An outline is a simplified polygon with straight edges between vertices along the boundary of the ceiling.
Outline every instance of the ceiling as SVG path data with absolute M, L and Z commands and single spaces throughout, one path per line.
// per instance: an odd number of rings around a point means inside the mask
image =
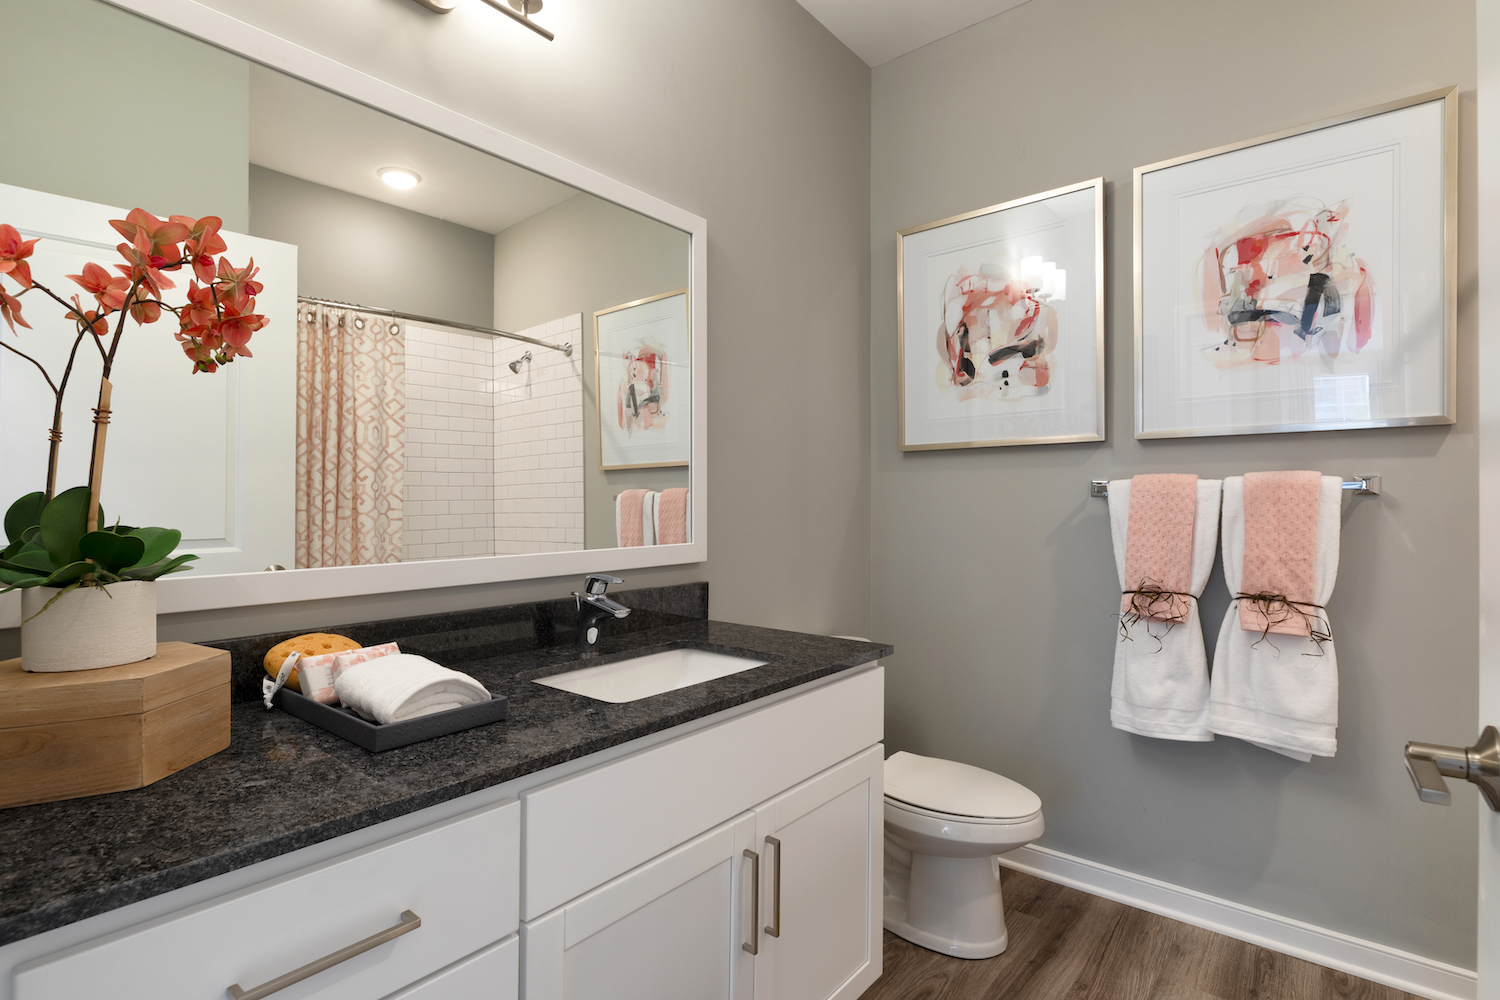
M 805 8 L 847 46 L 873 67 L 1019 5 L 1028 0 L 859 0 L 798 0 Z
M 489 233 L 496 233 L 579 193 L 577 189 L 254 63 L 250 65 L 250 162 L 309 181 Z M 389 187 L 377 176 L 378 169 L 393 166 L 415 171 L 423 180 L 417 187 L 403 192 Z

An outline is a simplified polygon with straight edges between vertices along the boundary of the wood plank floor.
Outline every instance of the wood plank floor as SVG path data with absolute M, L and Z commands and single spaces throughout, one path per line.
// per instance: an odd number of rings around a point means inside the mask
M 1007 952 L 992 959 L 975 961 L 952 958 L 923 949 L 885 932 L 883 975 L 860 1000 L 1185 1000 L 1420 1000 L 1412 995 L 1135 908 L 1005 868 L 1002 877 L 1009 941 Z

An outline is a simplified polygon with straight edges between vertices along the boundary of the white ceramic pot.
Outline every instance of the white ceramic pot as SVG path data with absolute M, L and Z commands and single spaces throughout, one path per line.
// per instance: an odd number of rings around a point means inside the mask
M 130 581 L 110 585 L 106 588 L 82 587 L 65 593 L 40 614 L 47 602 L 61 593 L 58 589 L 39 587 L 22 590 L 22 669 L 33 672 L 55 672 L 93 669 L 140 661 L 152 657 L 156 651 L 156 583 L 152 581 Z

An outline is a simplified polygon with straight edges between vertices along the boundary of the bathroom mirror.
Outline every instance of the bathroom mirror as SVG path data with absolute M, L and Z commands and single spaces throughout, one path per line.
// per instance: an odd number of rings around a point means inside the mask
M 127 327 L 111 378 L 114 393 L 102 495 L 109 519 L 181 528 L 196 570 L 162 581 L 162 612 L 664 565 L 704 559 L 704 221 L 594 172 L 186 0 L 0 0 L 15 74 L 40 84 L 0 107 L 0 221 L 40 241 L 30 261 L 35 279 L 67 298 L 82 290 L 65 276 L 121 261 L 110 222 L 136 206 L 156 215 L 220 216 L 227 261 L 259 267 L 256 311 L 269 320 L 234 362 L 199 372 L 174 338 L 175 321 Z M 66 369 L 74 326 L 59 306 L 33 290 L 22 299 L 29 329 L 0 328 L 0 360 L 0 503 L 44 487 L 54 394 L 32 360 L 56 376 Z M 149 129 L 105 129 L 101 151 L 79 154 L 79 109 L 97 105 L 134 72 L 141 51 L 195 84 L 166 103 Z M 85 484 L 101 360 L 87 345 L 78 354 L 64 406 L 56 488 Z M 0 600 L 0 627 L 17 625 L 14 594 Z M 192 272 L 182 269 L 164 301 L 180 303 Z M 204 155 L 184 159 L 180 147 L 197 142 Z

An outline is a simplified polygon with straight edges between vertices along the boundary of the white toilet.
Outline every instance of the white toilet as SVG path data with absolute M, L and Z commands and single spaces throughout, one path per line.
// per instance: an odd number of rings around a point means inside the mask
M 896 935 L 928 949 L 961 958 L 978 959 L 999 955 L 1007 946 L 997 855 L 1033 842 L 1044 832 L 1040 797 L 1017 782 L 981 768 L 942 759 L 924 757 L 902 751 L 886 759 L 884 769 L 885 882 L 884 926 Z

